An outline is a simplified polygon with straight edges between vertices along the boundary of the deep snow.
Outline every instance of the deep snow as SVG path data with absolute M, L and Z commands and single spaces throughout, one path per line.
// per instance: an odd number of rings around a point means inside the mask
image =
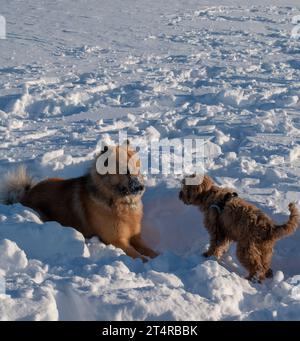
M 83 174 L 103 140 L 113 140 L 120 130 L 125 130 L 133 141 L 169 138 L 200 137 L 208 141 L 209 153 L 206 163 L 207 170 L 219 183 L 236 187 L 241 195 L 263 209 L 279 222 L 287 219 L 289 201 L 299 201 L 300 183 L 300 79 L 300 40 L 291 38 L 292 18 L 300 13 L 298 1 L 266 1 L 262 7 L 259 1 L 164 1 L 98 1 L 12 1 L 2 0 L 0 11 L 7 19 L 7 39 L 0 42 L 0 175 L 23 164 L 38 178 L 53 176 L 73 177 Z M 143 232 L 149 243 L 161 252 L 160 256 L 144 265 L 125 256 L 121 250 L 101 244 L 96 238 L 87 241 L 72 228 L 63 228 L 56 222 L 42 224 L 36 213 L 20 205 L 8 206 L 0 205 L 0 289 L 5 285 L 5 292 L 0 291 L 0 320 L 184 320 L 271 320 L 300 319 L 300 229 L 296 234 L 277 243 L 272 266 L 276 276 L 262 285 L 250 283 L 243 278 L 245 272 L 235 259 L 233 246 L 221 262 L 202 259 L 201 254 L 208 244 L 208 236 L 202 226 L 200 213 L 194 208 L 184 206 L 178 199 L 179 181 L 170 177 L 148 177 L 148 188 L 144 197 L 145 213 Z

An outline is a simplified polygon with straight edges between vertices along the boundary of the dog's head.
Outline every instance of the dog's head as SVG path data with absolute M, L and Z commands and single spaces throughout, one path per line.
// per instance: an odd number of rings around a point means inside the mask
M 93 169 L 92 174 L 93 182 L 96 186 L 100 194 L 107 198 L 111 199 L 141 197 L 143 194 L 145 189 L 143 176 L 140 171 L 141 165 L 137 152 L 132 149 L 127 141 L 126 145 L 116 146 L 105 146 L 98 156 L 96 162 L 95 169 Z
M 206 193 L 210 190 L 214 183 L 212 179 L 208 176 L 206 175 L 202 176 L 196 175 L 190 175 L 192 176 L 187 176 L 182 182 L 182 186 L 180 191 L 179 194 L 179 199 L 183 201 L 186 205 L 190 205 L 197 204 L 197 199 L 201 198 L 201 194 L 202 195 Z

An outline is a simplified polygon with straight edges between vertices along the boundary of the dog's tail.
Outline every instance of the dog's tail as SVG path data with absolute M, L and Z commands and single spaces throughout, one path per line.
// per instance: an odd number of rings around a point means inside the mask
M 290 202 L 289 207 L 290 215 L 289 219 L 285 224 L 279 225 L 274 225 L 274 228 L 272 232 L 273 238 L 274 236 L 277 240 L 278 239 L 282 238 L 295 232 L 299 224 L 300 217 L 299 212 L 295 204 Z
M 16 170 L 7 174 L 4 179 L 2 185 L 0 182 L 0 203 L 8 205 L 20 202 L 24 196 L 35 184 L 32 178 L 28 175 L 25 167 L 21 166 Z

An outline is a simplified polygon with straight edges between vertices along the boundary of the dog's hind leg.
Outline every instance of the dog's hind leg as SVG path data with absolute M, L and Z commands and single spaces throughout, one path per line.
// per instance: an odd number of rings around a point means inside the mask
M 260 278 L 261 281 L 265 279 L 266 278 L 272 278 L 273 276 L 273 272 L 271 268 L 270 267 L 272 258 L 273 250 L 273 243 L 267 243 L 261 246 L 261 252 L 262 266 Z
M 142 239 L 140 235 L 138 235 L 131 238 L 130 242 L 133 247 L 140 253 L 145 256 L 152 258 L 154 258 L 158 256 L 158 253 L 157 253 L 147 246 L 143 239 Z
M 237 248 L 237 257 L 239 261 L 249 272 L 248 276 L 245 279 L 252 280 L 258 275 L 256 274 L 261 274 L 262 265 L 261 262 L 261 254 L 259 250 L 256 246 L 255 244 L 250 243 L 246 244 L 238 243 Z M 258 279 L 262 280 L 261 278 Z

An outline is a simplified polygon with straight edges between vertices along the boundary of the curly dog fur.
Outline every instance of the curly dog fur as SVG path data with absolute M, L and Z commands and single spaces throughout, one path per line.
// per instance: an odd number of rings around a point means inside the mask
M 187 185 L 184 180 L 179 197 L 185 204 L 198 206 L 204 215 L 204 225 L 210 235 L 210 245 L 208 251 L 203 254 L 205 257 L 214 256 L 219 259 L 228 249 L 232 241 L 237 242 L 237 256 L 240 262 L 249 272 L 247 279 L 251 280 L 257 277 L 260 282 L 267 277 L 272 277 L 272 271 L 270 267 L 273 249 L 275 242 L 280 239 L 295 232 L 299 223 L 299 213 L 294 203 L 289 204 L 290 217 L 287 223 L 280 225 L 275 224 L 268 216 L 255 206 L 238 197 L 233 197 L 226 202 L 222 211 L 216 209 L 216 203 L 224 201 L 225 196 L 234 192 L 234 189 L 217 187 L 209 176 L 205 175 L 199 185 Z

